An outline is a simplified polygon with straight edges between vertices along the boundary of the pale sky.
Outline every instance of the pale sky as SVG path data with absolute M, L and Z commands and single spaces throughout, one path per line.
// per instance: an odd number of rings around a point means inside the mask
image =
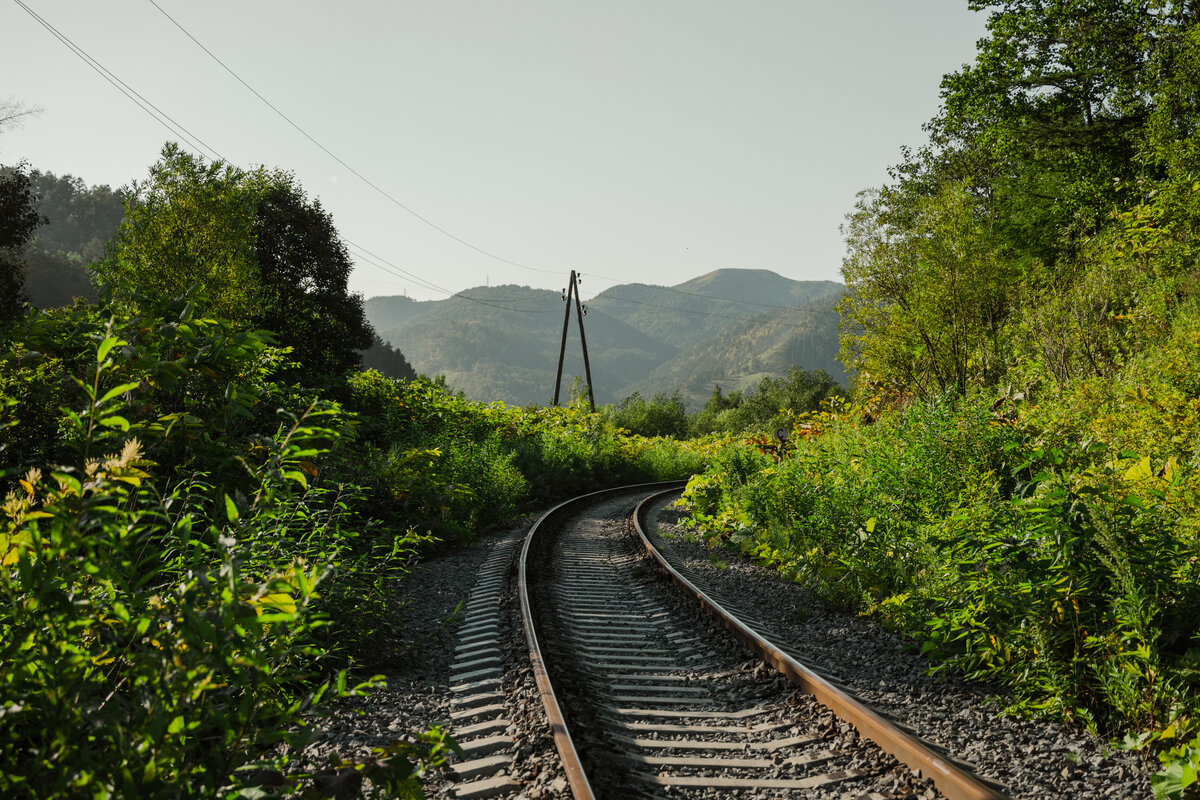
M 343 238 L 395 265 L 384 269 L 358 258 L 350 287 L 368 297 L 392 293 L 433 300 L 447 295 L 395 271 L 396 267 L 446 290 L 511 283 L 558 290 L 572 268 L 582 272 L 584 298 L 618 282 L 676 284 L 719 268 L 768 269 L 795 280 L 839 280 L 844 244 L 838 229 L 859 190 L 884 183 L 903 146 L 923 143 L 920 126 L 937 112 L 940 77 L 972 60 L 986 19 L 966 9 L 966 0 L 592 0 L 472 0 L 314 2 L 310 0 L 156 0 L 161 8 L 311 137 L 409 209 L 477 250 L 429 226 L 381 195 L 299 133 L 207 55 L 148 0 L 21 0 L 92 58 L 228 161 L 287 169 L 331 212 Z M 46 30 L 14 0 L 0 0 L 0 97 L 42 107 L 43 113 L 0 135 L 0 164 L 18 163 L 116 188 L 144 177 L 167 139 L 184 141 L 147 115 Z

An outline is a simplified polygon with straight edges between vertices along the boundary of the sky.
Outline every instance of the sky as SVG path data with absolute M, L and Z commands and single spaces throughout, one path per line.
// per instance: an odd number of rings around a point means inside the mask
M 424 301 L 480 285 L 516 284 L 559 290 L 571 269 L 581 272 L 584 299 L 620 282 L 674 285 L 720 268 L 767 269 L 796 280 L 839 280 L 844 247 L 839 228 L 860 190 L 883 184 L 904 147 L 923 144 L 921 126 L 938 111 L 940 77 L 972 61 L 986 21 L 962 0 L 593 0 L 356 0 L 340 3 L 293 0 L 0 0 L 0 97 L 42 109 L 19 127 L 0 131 L 0 160 L 117 187 L 145 178 L 167 140 L 250 169 L 259 165 L 288 170 L 329 211 L 356 261 L 350 288 L 368 297 L 405 294 Z M 21 3 L 184 129 L 172 131 L 136 105 L 30 15 Z

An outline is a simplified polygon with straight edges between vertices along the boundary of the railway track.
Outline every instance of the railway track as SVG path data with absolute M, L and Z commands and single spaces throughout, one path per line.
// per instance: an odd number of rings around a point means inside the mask
M 638 517 L 652 497 L 681 488 L 678 484 L 634 487 L 595 493 L 561 504 L 542 517 L 527 535 L 518 564 L 518 591 L 531 662 L 574 798 L 647 797 L 707 798 L 728 796 L 862 798 L 872 800 L 932 796 L 931 787 L 952 800 L 1001 800 L 1003 796 L 867 708 L 761 634 L 762 623 L 741 619 L 672 566 L 646 537 Z

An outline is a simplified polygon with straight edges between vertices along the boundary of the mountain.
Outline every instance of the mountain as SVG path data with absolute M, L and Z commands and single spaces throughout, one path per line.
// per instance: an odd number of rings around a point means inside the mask
M 610 288 L 588 301 L 589 308 L 605 311 L 649 335 L 682 348 L 696 345 L 728 328 L 730 324 L 760 314 L 768 309 L 793 306 L 840 293 L 843 284 L 827 281 L 793 281 L 766 270 L 722 269 L 672 287 L 627 284 Z
M 769 311 L 733 322 L 717 335 L 701 342 L 661 365 L 648 376 L 625 387 L 621 392 L 624 397 L 636 391 L 648 397 L 659 391 L 678 391 L 691 409 L 699 408 L 709 397 L 716 384 L 726 393 L 737 390 L 752 390 L 763 377 L 784 375 L 794 364 L 809 370 L 822 369 L 840 384 L 847 385 L 847 374 L 837 358 L 839 349 L 838 316 L 833 306 L 837 296 L 827 296 L 801 306 Z
M 422 303 L 405 296 L 382 296 L 369 298 L 365 302 L 365 314 L 377 331 L 385 330 L 399 325 L 424 313 L 432 304 Z
M 674 287 L 628 284 L 609 288 L 587 302 L 585 325 L 596 404 L 615 403 L 637 390 L 646 396 L 678 390 L 694 409 L 704 402 L 717 382 L 727 391 L 751 386 L 766 375 L 782 375 L 795 363 L 807 369 L 822 368 L 843 383 L 846 376 L 835 359 L 838 347 L 837 318 L 831 306 L 843 288 L 839 283 L 794 281 L 765 270 L 726 269 L 713 272 Z M 476 288 L 442 301 L 416 301 L 406 297 L 375 297 L 366 301 L 366 314 L 382 338 L 400 349 L 419 372 L 430 375 L 444 374 L 449 385 L 480 401 L 501 400 L 512 405 L 549 404 L 552 398 L 565 307 L 558 292 L 508 285 Z M 574 377 L 584 375 L 578 328 L 572 312 L 563 373 L 563 400 Z
M 445 300 L 418 302 L 396 297 L 389 304 L 376 297 L 366 303 L 368 317 L 382 338 L 399 348 L 419 372 L 426 374 L 444 374 L 449 385 L 475 399 L 486 401 L 501 400 L 512 405 L 549 404 L 553 396 L 553 382 L 559 353 L 564 309 L 560 293 L 506 284 L 498 287 L 478 287 Z M 604 312 L 589 310 L 584 324 L 590 347 L 590 364 L 596 401 L 601 404 L 620 400 L 614 391 L 632 380 L 639 380 L 679 352 L 676 347 L 649 336 Z M 563 386 L 569 386 L 573 377 L 585 375 L 576 323 L 573 314 L 563 374 Z M 383 321 L 400 318 L 401 322 L 386 327 Z

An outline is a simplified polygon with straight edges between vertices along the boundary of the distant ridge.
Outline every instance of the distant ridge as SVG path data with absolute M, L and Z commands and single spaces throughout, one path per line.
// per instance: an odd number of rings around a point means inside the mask
M 844 287 L 832 281 L 794 281 L 767 270 L 721 269 L 672 287 L 632 284 L 611 287 L 590 300 L 585 321 L 596 401 L 600 404 L 616 402 L 637 390 L 647 395 L 678 390 L 693 408 L 703 403 L 717 382 L 726 390 L 743 388 L 768 375 L 782 375 L 796 363 L 806 369 L 824 369 L 842 383 L 846 378 L 837 361 L 837 317 L 831 306 Z M 564 308 L 559 292 L 507 285 L 474 288 L 442 301 L 416 301 L 406 297 L 374 297 L 366 301 L 367 315 L 382 338 L 399 348 L 418 371 L 427 375 L 445 374 L 448 384 L 475 400 L 523 405 L 550 404 Z M 563 385 L 584 374 L 577 327 L 572 315 Z

